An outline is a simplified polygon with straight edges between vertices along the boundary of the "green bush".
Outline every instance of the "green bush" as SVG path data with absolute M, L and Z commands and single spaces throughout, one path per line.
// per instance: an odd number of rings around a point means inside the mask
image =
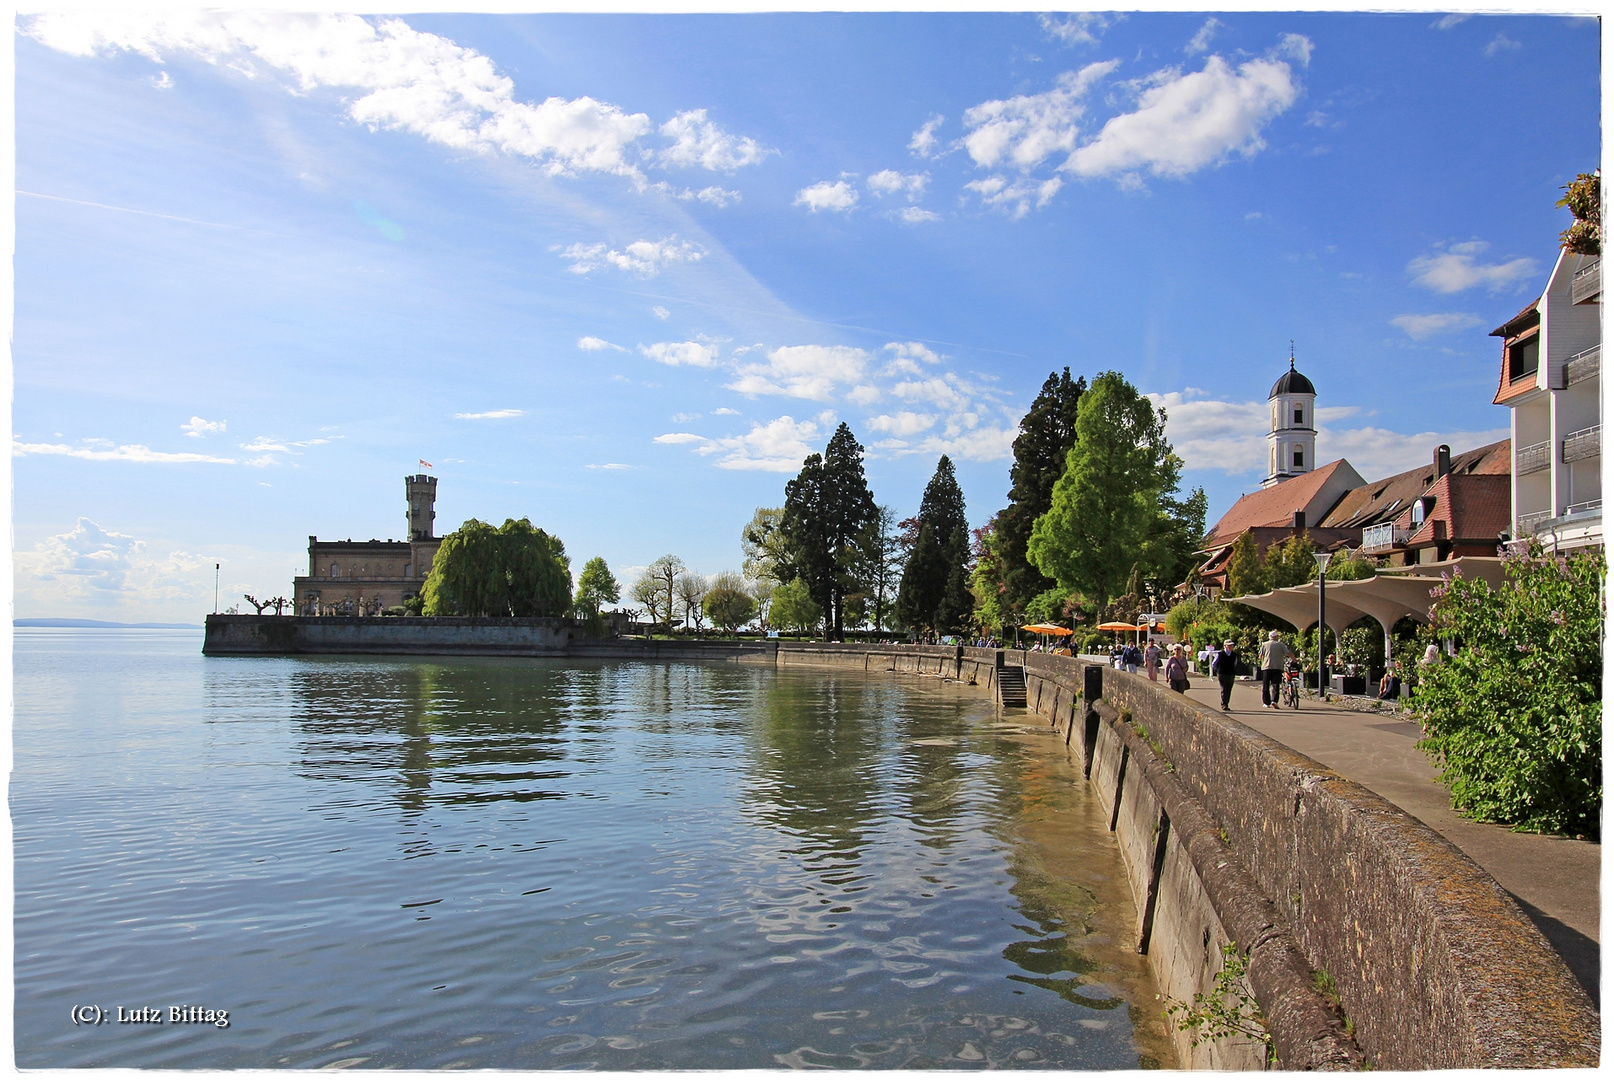
M 1523 830 L 1599 835 L 1602 786 L 1601 707 L 1604 555 L 1578 552 L 1566 558 L 1547 556 L 1535 544 L 1527 554 L 1510 554 L 1504 559 L 1505 581 L 1494 591 L 1482 580 L 1457 578 L 1437 588 L 1430 621 L 1434 632 L 1455 642 L 1455 653 L 1425 670 L 1412 708 L 1426 735 L 1419 744 L 1442 769 L 1440 779 L 1450 789 L 1454 808 L 1477 820 L 1507 824 Z

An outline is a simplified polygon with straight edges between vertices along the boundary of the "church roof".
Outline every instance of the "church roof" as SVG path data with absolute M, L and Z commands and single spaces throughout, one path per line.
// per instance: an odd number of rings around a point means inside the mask
M 1340 459 L 1309 472 L 1242 496 L 1213 527 L 1203 547 L 1208 551 L 1233 541 L 1247 529 L 1261 527 L 1293 527 L 1295 511 L 1307 511 L 1307 520 L 1314 523 L 1331 509 L 1335 496 L 1331 496 L 1328 504 L 1319 508 L 1312 505 L 1332 480 L 1343 479 L 1348 487 L 1360 486 L 1361 478 L 1347 461 Z
M 1269 395 L 1269 399 L 1283 395 L 1304 394 L 1316 396 L 1316 391 L 1312 383 L 1305 376 L 1294 369 L 1294 363 L 1292 359 L 1290 369 L 1281 376 L 1273 386 Z

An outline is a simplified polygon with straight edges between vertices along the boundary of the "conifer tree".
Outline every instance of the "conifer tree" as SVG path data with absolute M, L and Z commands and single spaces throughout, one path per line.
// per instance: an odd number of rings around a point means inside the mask
M 809 455 L 797 477 L 786 485 L 786 502 L 778 524 L 784 547 L 777 572 L 784 579 L 799 579 L 825 616 L 828 635 L 836 640 L 842 636 L 845 597 L 858 589 L 858 572 L 869 562 L 865 547 L 876 526 L 878 513 L 866 480 L 862 460 L 863 449 L 844 422 L 832 436 L 824 454 Z
M 1026 549 L 1036 520 L 1050 508 L 1055 484 L 1064 471 L 1068 454 L 1075 439 L 1075 426 L 1080 400 L 1086 388 L 1085 378 L 1071 379 L 1068 366 L 1059 375 L 1051 372 L 1027 414 L 1022 419 L 1015 443 L 1008 506 L 995 517 L 994 530 L 1002 563 L 1003 601 L 1007 609 L 1022 612 L 1033 597 L 1057 585 L 1029 560 Z
M 928 627 L 940 634 L 958 631 L 973 609 L 973 600 L 968 588 L 969 545 L 964 499 L 951 460 L 943 454 L 924 494 L 917 519 L 918 537 L 904 569 L 897 600 L 898 617 L 910 625 Z

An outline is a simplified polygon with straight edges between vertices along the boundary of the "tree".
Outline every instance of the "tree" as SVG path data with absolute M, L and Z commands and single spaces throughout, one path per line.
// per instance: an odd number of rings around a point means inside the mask
M 1264 558 L 1264 577 L 1266 588 L 1272 590 L 1306 584 L 1315 580 L 1318 571 L 1314 556 L 1317 550 L 1315 545 L 1305 533 L 1293 534 L 1280 544 L 1269 545 Z
M 1033 597 L 1057 584 L 1032 563 L 1026 551 L 1036 520 L 1050 509 L 1054 486 L 1065 470 L 1068 454 L 1075 440 L 1075 426 L 1082 394 L 1086 389 L 1085 377 L 1072 380 L 1068 366 L 1058 375 L 1051 372 L 1027 414 L 1022 419 L 1015 443 L 1008 506 L 996 516 L 994 525 L 1002 564 L 1003 601 L 1011 611 L 1022 612 Z
M 868 590 L 867 605 L 876 632 L 883 632 L 890 617 L 907 552 L 903 545 L 894 511 L 888 506 L 879 506 L 870 536 L 864 546 L 867 562 L 864 577 Z
M 1576 179 L 1565 186 L 1565 196 L 1554 205 L 1570 210 L 1575 219 L 1574 223 L 1561 234 L 1561 244 L 1570 252 L 1583 255 L 1599 255 L 1601 248 L 1601 212 L 1600 171 L 1578 174 Z
M 422 590 L 423 614 L 510 617 L 565 616 L 571 609 L 571 577 L 563 543 L 525 519 L 508 519 L 500 529 L 472 518 L 442 541 Z
M 751 520 L 742 530 L 741 545 L 744 558 L 742 569 L 746 577 L 754 580 L 764 578 L 777 581 L 779 565 L 786 555 L 785 539 L 780 527 L 784 509 L 758 507 Z
M 822 616 L 822 610 L 813 598 L 806 584 L 799 579 L 793 580 L 774 589 L 770 605 L 772 624 L 784 629 L 809 630 L 818 624 Z
M 1164 435 L 1165 410 L 1157 409 L 1117 372 L 1099 374 L 1079 402 L 1075 441 L 1067 455 L 1066 469 L 1055 484 L 1050 509 L 1037 520 L 1027 547 L 1030 560 L 1063 589 L 1081 594 L 1091 605 L 1102 606 L 1118 595 L 1165 514 L 1161 498 L 1175 493 L 1180 465 Z
M 969 565 L 968 527 L 963 494 L 958 485 L 952 461 L 943 454 L 924 493 L 917 519 L 919 527 L 917 540 L 903 570 L 897 598 L 898 616 L 911 625 L 929 627 L 939 634 L 955 632 L 963 626 L 974 606 L 968 587 Z
M 631 591 L 632 598 L 644 606 L 647 619 L 652 633 L 655 626 L 666 620 L 670 626 L 670 602 L 661 580 L 650 568 L 646 568 L 635 582 Z
M 1599 835 L 1602 800 L 1601 721 L 1605 559 L 1601 552 L 1580 551 L 1565 558 L 1550 556 L 1532 541 L 1529 552 L 1504 556 L 1504 582 L 1494 590 L 1482 579 L 1455 578 L 1432 590 L 1431 633 L 1455 642 L 1455 653 L 1422 670 L 1412 709 L 1425 734 L 1419 746 L 1436 760 L 1456 808 L 1479 821 L 1499 822 L 1522 829 Z
M 970 587 L 974 600 L 974 615 L 976 626 L 1001 628 L 1008 613 L 1005 609 L 1006 586 L 1004 582 L 1004 569 L 1000 537 L 997 533 L 996 528 L 1002 516 L 1001 510 L 987 525 L 973 531 L 971 551 L 975 567 L 970 576 Z
M 586 563 L 579 577 L 574 603 L 576 608 L 590 617 L 598 617 L 605 603 L 617 603 L 621 596 L 621 586 L 612 573 L 603 557 L 596 556 Z
M 726 570 L 714 576 L 703 602 L 705 614 L 718 626 L 728 633 L 733 633 L 740 626 L 750 621 L 754 615 L 756 606 L 743 576 Z
M 709 588 L 709 583 L 705 577 L 695 572 L 686 570 L 678 576 L 676 586 L 677 598 L 683 607 L 686 625 L 691 626 L 699 632 L 703 613 L 702 604 Z
M 655 560 L 647 567 L 646 574 L 656 583 L 657 595 L 656 607 L 664 613 L 667 629 L 670 634 L 673 628 L 673 616 L 676 609 L 678 579 L 685 569 L 684 563 L 677 555 L 667 554 Z
M 834 639 L 842 638 L 844 597 L 858 589 L 857 572 L 868 560 L 863 547 L 877 518 L 877 510 L 867 484 L 862 461 L 863 449 L 843 422 L 833 434 L 823 455 L 809 455 L 797 477 L 786 485 L 786 500 L 778 527 L 783 536 L 783 553 L 775 573 L 802 581 L 828 620 L 827 635 Z
M 1268 592 L 1266 574 L 1252 533 L 1247 531 L 1239 535 L 1232 548 L 1227 565 L 1228 591 L 1231 595 L 1240 596 Z

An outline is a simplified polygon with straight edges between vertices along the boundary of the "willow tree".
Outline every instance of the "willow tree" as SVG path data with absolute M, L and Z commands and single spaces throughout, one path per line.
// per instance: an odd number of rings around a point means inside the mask
M 571 611 L 571 580 L 568 560 L 562 542 L 525 519 L 507 520 L 499 529 L 473 518 L 443 539 L 422 590 L 423 612 L 427 616 L 456 615 L 494 617 L 560 617 Z

